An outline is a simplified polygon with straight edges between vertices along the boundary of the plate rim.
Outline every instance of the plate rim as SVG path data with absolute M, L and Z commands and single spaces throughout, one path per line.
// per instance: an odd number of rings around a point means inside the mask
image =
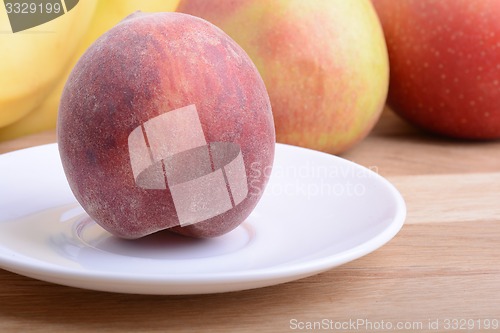
M 405 202 L 401 194 L 394 185 L 381 175 L 366 167 L 341 157 L 310 149 L 276 142 L 276 149 L 300 150 L 304 152 L 323 155 L 334 160 L 338 163 L 344 163 L 367 171 L 380 182 L 384 185 L 391 195 L 391 200 L 394 201 L 395 213 L 387 226 L 373 237 L 347 250 L 318 258 L 309 261 L 233 272 L 214 272 L 199 274 L 144 275 L 139 273 L 121 273 L 88 270 L 83 267 L 78 269 L 43 261 L 20 254 L 24 260 L 16 260 L 16 253 L 0 243 L 0 268 L 19 274 L 54 283 L 64 284 L 49 278 L 65 279 L 84 279 L 86 285 L 92 282 L 113 282 L 130 286 L 131 283 L 143 284 L 147 283 L 155 287 L 169 285 L 173 287 L 181 285 L 185 286 L 204 285 L 203 287 L 227 284 L 240 284 L 254 281 L 267 282 L 274 280 L 284 280 L 291 281 L 323 272 L 360 258 L 378 249 L 390 241 L 401 229 L 405 222 L 407 212 Z M 8 155 L 12 158 L 18 154 L 24 154 L 35 149 L 57 149 L 57 143 L 49 143 L 0 154 L 0 160 Z M 81 284 L 75 284 L 68 280 L 65 285 L 82 288 Z M 229 289 L 226 291 L 231 291 L 258 288 L 258 287 Z M 88 289 L 111 291 L 106 289 L 82 287 Z M 165 293 L 158 289 L 158 294 L 176 294 L 169 292 Z M 122 286 L 126 289 L 118 292 L 128 293 L 127 286 Z M 203 291 L 194 293 L 206 294 L 211 292 Z M 262 283 L 263 286 L 275 284 Z

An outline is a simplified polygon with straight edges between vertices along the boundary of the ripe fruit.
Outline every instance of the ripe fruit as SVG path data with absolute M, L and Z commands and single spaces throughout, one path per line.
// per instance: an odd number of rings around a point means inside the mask
M 459 138 L 482 139 L 500 138 L 500 21 L 497 16 L 500 11 L 500 2 L 496 0 L 444 0 L 440 1 L 424 0 L 373 0 L 374 4 L 379 14 L 387 40 L 391 69 L 390 85 L 388 102 L 397 113 L 410 122 L 424 129 L 440 134 Z
M 25 116 L 40 104 L 48 93 L 53 89 L 59 77 L 75 52 L 79 42 L 88 27 L 95 8 L 96 0 L 82 1 L 69 11 L 53 20 L 21 32 L 12 33 L 6 10 L 0 10 L 0 48 L 1 52 L 0 69 L 0 128 L 13 123 Z
M 350 148 L 366 136 L 378 119 L 386 99 L 388 84 L 388 63 L 386 47 L 381 27 L 370 1 L 320 0 L 309 1 L 299 0 L 275 0 L 271 1 L 249 0 L 222 0 L 218 1 L 192 0 L 181 0 L 178 11 L 201 17 L 219 26 L 246 50 L 258 68 L 267 86 L 272 104 L 278 141 L 338 154 Z
M 256 68 L 243 50 L 221 30 L 201 19 L 178 13 L 137 14 L 130 16 L 98 39 L 81 58 L 70 75 L 62 96 L 58 121 L 58 141 L 62 163 L 71 188 L 81 205 L 96 222 L 115 235 L 126 238 L 136 238 L 164 229 L 196 237 L 214 237 L 227 232 L 239 225 L 250 213 L 258 201 L 267 182 L 268 172 L 273 160 L 275 139 L 273 122 L 268 95 Z
M 62 75 L 60 75 L 55 86 L 39 105 L 34 108 L 30 113 L 13 123 L 7 126 L 0 128 L 0 141 L 13 139 L 22 136 L 39 132 L 46 130 L 53 130 L 56 126 L 57 114 L 63 88 L 72 69 L 80 57 L 86 50 L 98 37 L 118 23 L 127 16 L 138 10 L 149 12 L 164 11 L 173 11 L 177 6 L 179 0 L 150 0 L 146 1 L 138 0 L 107 0 L 97 2 L 90 24 L 82 37 L 78 42 L 78 46 L 76 51 L 69 62 L 64 68 Z M 89 20 L 85 17 L 80 15 L 79 20 L 83 23 Z M 96 2 L 95 0 L 85 0 L 89 3 Z

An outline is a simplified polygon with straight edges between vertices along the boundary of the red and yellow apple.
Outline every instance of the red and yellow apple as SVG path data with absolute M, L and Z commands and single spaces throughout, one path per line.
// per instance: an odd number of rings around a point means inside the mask
M 245 220 L 260 199 L 268 178 L 274 155 L 275 133 L 269 98 L 264 84 L 255 66 L 245 52 L 227 35 L 209 22 L 192 16 L 178 13 L 137 13 L 130 16 L 99 38 L 83 55 L 68 78 L 61 100 L 57 129 L 59 149 L 64 170 L 73 193 L 91 218 L 114 235 L 125 238 L 137 238 L 165 229 L 196 237 L 214 237 L 228 232 Z M 181 212 L 196 217 L 220 194 L 230 201 L 231 210 L 217 205 L 217 214 L 182 225 Z M 221 160 L 236 161 L 223 165 Z M 205 192 L 192 192 L 202 188 Z M 207 168 L 199 168 L 202 162 Z
M 274 116 L 278 141 L 333 153 L 340 153 L 350 148 L 367 135 L 378 119 L 386 100 L 389 74 L 387 52 L 382 30 L 375 12 L 370 1 L 320 0 L 309 1 L 299 0 L 275 0 L 271 1 L 249 0 L 224 0 L 216 1 L 194 0 L 181 0 L 178 11 L 202 17 L 220 27 L 245 49 L 258 68 L 268 89 Z
M 397 0 L 372 0 L 381 19 L 388 46 L 391 70 L 388 102 L 394 111 L 413 124 L 428 131 L 456 138 L 483 139 L 500 138 L 500 22 L 499 18 L 500 2 L 496 0 Z

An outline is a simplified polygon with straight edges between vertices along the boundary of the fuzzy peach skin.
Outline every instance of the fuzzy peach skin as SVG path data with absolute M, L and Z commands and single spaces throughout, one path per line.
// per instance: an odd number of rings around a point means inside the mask
M 263 192 L 274 156 L 275 133 L 269 98 L 264 84 L 255 66 L 247 55 L 237 44 L 218 28 L 202 19 L 179 13 L 159 13 L 149 14 L 137 13 L 128 17 L 101 37 L 86 51 L 73 70 L 64 89 L 60 106 L 57 130 L 60 155 L 69 184 L 75 196 L 85 210 L 97 223 L 116 236 L 134 239 L 165 229 L 196 237 L 213 237 L 226 233 L 242 223 L 254 208 Z M 225 213 L 189 226 L 179 227 L 178 218 L 170 191 L 145 189 L 136 185 L 129 156 L 128 137 L 133 130 L 151 118 L 192 104 L 196 106 L 205 137 L 207 142 L 232 142 L 240 146 L 245 165 L 247 180 L 251 191 L 241 203 Z
M 382 29 L 371 3 L 367 0 L 275 0 L 271 1 L 251 0 L 220 0 L 216 1 L 194 0 L 181 0 L 177 11 L 199 16 L 219 26 L 246 50 L 258 68 L 266 84 L 272 104 L 278 141 L 333 153 L 340 153 L 355 145 L 367 135 L 378 119 L 387 96 L 389 70 L 387 52 Z
M 388 102 L 394 111 L 414 125 L 431 132 L 455 138 L 476 139 L 500 139 L 500 0 L 443 0 L 439 1 L 425 0 L 374 0 L 373 2 L 379 14 L 386 36 L 390 59 L 391 73 Z

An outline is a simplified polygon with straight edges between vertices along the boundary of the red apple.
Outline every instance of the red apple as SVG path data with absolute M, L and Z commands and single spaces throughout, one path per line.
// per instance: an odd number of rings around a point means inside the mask
M 74 68 L 65 87 L 60 106 L 58 124 L 58 142 L 62 163 L 72 191 L 87 213 L 99 224 L 114 235 L 125 238 L 136 238 L 165 229 L 196 237 L 214 237 L 228 232 L 245 220 L 257 203 L 265 187 L 274 155 L 275 134 L 269 99 L 265 86 L 257 70 L 245 52 L 221 30 L 200 18 L 178 13 L 163 13 L 149 14 L 135 13 L 100 37 L 85 53 Z
M 410 122 L 424 129 L 447 136 L 460 138 L 481 139 L 500 138 L 500 1 L 494 0 L 397 0 L 373 0 L 383 26 L 388 46 L 391 70 L 388 103 L 397 113 Z
M 204 18 L 220 27 L 246 50 L 258 68 L 269 91 L 276 127 L 278 141 L 333 153 L 340 153 L 350 148 L 366 136 L 378 119 L 386 100 L 389 74 L 387 52 L 382 30 L 374 9 L 369 1 L 328 0 L 324 1 L 288 0 L 263 1 L 259 0 L 182 0 L 177 10 Z

